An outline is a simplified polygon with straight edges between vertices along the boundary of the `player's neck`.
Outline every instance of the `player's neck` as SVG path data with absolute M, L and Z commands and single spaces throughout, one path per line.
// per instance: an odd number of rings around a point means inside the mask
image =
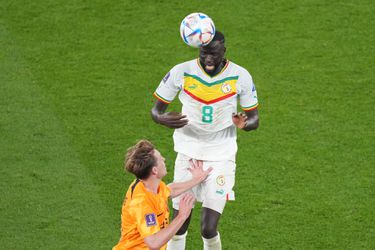
M 141 180 L 144 185 L 146 189 L 147 190 L 152 193 L 157 194 L 159 185 L 160 185 L 161 180 L 156 178 L 155 178 L 150 177 L 145 180 Z

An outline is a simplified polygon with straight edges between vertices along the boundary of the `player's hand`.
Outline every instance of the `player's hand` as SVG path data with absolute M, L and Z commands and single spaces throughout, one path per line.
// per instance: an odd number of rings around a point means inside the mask
M 203 168 L 203 161 L 199 160 L 190 159 L 189 161 L 190 165 L 190 169 L 189 167 L 188 170 L 192 175 L 192 177 L 200 182 L 204 181 L 212 170 L 212 167 L 210 167 L 204 171 Z
M 164 113 L 158 116 L 158 122 L 161 124 L 166 126 L 170 128 L 179 128 L 183 127 L 188 124 L 188 119 L 186 119 L 186 115 L 182 115 L 181 113 L 175 112 L 166 112 L 168 113 Z
M 245 113 L 240 112 L 238 113 L 233 113 L 232 116 L 232 120 L 235 125 L 239 128 L 242 129 L 246 127 L 247 123 L 247 117 Z
M 192 209 L 195 202 L 195 198 L 193 194 L 191 193 L 186 193 L 181 195 L 179 206 L 178 216 L 182 216 L 183 217 L 185 221 L 189 216 L 190 214 Z

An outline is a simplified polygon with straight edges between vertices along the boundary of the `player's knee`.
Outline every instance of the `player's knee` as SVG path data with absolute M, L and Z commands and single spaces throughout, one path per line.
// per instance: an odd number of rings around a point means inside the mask
M 181 235 L 185 234 L 188 228 L 188 226 L 184 226 L 184 224 L 176 233 L 176 235 Z
M 190 215 L 188 218 L 181 227 L 176 233 L 176 235 L 182 235 L 186 233 L 187 232 L 190 221 Z
M 185 224 L 185 222 L 180 228 L 180 230 L 179 228 L 176 234 L 178 235 L 182 235 L 185 234 L 189 226 L 189 224 Z
M 217 234 L 217 229 L 215 225 L 208 223 L 202 223 L 201 228 L 201 234 L 203 238 L 209 239 L 215 237 Z

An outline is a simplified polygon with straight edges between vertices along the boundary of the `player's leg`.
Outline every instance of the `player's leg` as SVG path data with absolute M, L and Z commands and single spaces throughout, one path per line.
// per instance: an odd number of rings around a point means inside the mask
M 234 172 L 235 174 L 235 165 L 234 161 L 225 161 L 221 162 L 206 162 L 203 164 L 212 166 L 213 170 L 210 175 L 204 183 L 202 183 L 202 195 L 203 200 L 201 218 L 201 233 L 204 245 L 204 250 L 221 250 L 221 242 L 220 235 L 217 229 L 219 220 L 224 209 L 226 202 L 234 197 L 234 193 L 232 189 L 234 185 L 235 179 Z
M 221 214 L 218 212 L 209 208 L 203 207 L 202 206 L 201 215 L 201 236 L 207 239 L 211 239 L 217 235 L 217 227 Z
M 201 232 L 204 248 L 204 250 L 221 250 L 221 242 L 220 235 L 217 229 L 218 223 L 221 216 L 221 213 L 210 208 L 204 207 L 202 207 L 201 216 Z M 215 202 L 224 203 L 220 206 L 224 208 L 225 203 L 225 201 L 217 201 Z
M 177 232 L 175 236 L 173 236 L 171 240 L 168 242 L 167 246 L 167 250 L 185 250 L 187 232 L 190 221 L 192 216 L 192 212 L 191 212 L 188 218 Z M 178 214 L 178 210 L 174 209 L 173 210 L 173 217 L 172 221 Z
M 182 235 L 186 233 L 188 229 L 192 215 L 192 210 L 189 216 L 181 227 L 177 232 L 176 235 Z M 173 209 L 172 221 L 178 214 L 179 210 Z

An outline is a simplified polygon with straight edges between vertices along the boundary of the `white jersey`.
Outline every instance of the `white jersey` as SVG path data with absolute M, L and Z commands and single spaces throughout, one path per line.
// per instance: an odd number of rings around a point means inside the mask
M 154 94 L 159 99 L 164 102 L 168 103 L 172 102 L 179 91 L 179 98 L 182 104 L 182 114 L 186 115 L 189 121 L 187 125 L 182 128 L 175 130 L 173 137 L 175 151 L 196 159 L 210 161 L 226 160 L 230 159 L 234 160 L 237 151 L 236 134 L 236 128 L 232 120 L 232 114 L 237 112 L 237 105 L 238 101 L 243 110 L 248 111 L 256 108 L 258 104 L 256 90 L 251 76 L 247 70 L 240 66 L 232 62 L 228 61 L 220 73 L 212 77 L 207 74 L 203 69 L 198 59 L 194 59 L 177 65 L 171 69 L 160 83 Z

